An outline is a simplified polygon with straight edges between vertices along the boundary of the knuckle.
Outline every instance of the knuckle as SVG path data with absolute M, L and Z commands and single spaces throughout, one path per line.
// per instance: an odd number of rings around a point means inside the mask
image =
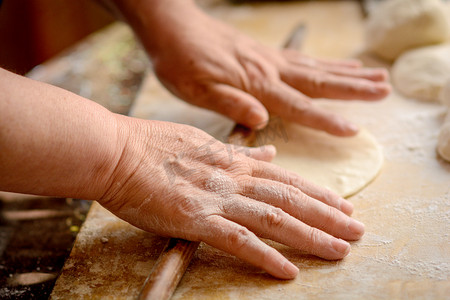
M 184 218 L 189 218 L 200 213 L 202 207 L 196 198 L 191 196 L 186 196 L 184 197 L 179 197 L 178 201 L 176 203 L 178 204 L 173 207 L 174 212 L 179 216 L 186 217 Z
M 269 64 L 265 62 L 264 58 L 256 56 L 248 59 L 242 60 L 242 65 L 251 83 L 254 85 L 256 84 L 257 87 L 263 87 L 267 81 L 273 80 L 274 74 L 275 72 L 273 67 Z
M 296 96 L 291 98 L 290 100 L 285 102 L 285 111 L 289 118 L 293 118 L 294 119 L 300 116 L 301 116 L 311 110 L 313 104 L 309 98 L 301 96 L 296 95 Z
M 310 99 L 306 98 L 303 98 L 299 100 L 294 102 L 293 105 L 293 111 L 297 112 L 298 113 L 304 113 L 310 110 L 313 104 Z
M 306 212 L 307 208 L 311 206 L 311 199 L 307 196 L 302 193 L 300 193 L 299 198 L 295 201 L 295 205 L 297 208 L 297 215 L 299 220 L 305 220 L 306 218 Z
M 240 153 L 234 153 L 231 162 L 227 167 L 227 171 L 231 172 L 233 174 L 238 178 L 242 176 L 247 176 L 251 174 L 252 172 L 252 163 L 249 158 Z
M 220 201 L 217 201 L 216 206 L 217 206 L 217 210 L 220 214 L 224 215 L 228 215 L 233 213 L 232 206 L 230 208 L 229 202 L 224 200 L 225 199 L 220 199 Z
M 244 227 L 241 227 L 237 229 L 230 232 L 227 237 L 227 242 L 228 248 L 234 252 L 236 251 L 238 252 L 246 247 L 249 243 L 251 239 L 251 234 L 249 230 Z
M 254 181 L 250 176 L 246 175 L 243 175 L 238 177 L 237 178 L 236 182 L 237 181 L 240 187 L 240 193 L 244 194 L 245 195 L 254 195 L 258 189 L 259 185 L 257 183 L 256 185 Z
M 311 75 L 311 80 L 313 84 L 314 88 L 318 89 L 323 88 L 324 84 L 324 79 L 323 74 L 317 72 Z
M 337 210 L 334 208 L 330 206 L 326 206 L 325 212 L 320 223 L 320 227 L 323 228 L 332 226 L 335 222 L 336 224 L 337 216 Z
M 278 200 L 282 201 L 282 207 L 285 207 L 290 208 L 298 206 L 299 193 L 297 189 L 292 186 L 286 185 L 282 187 L 282 192 L 278 198 L 281 198 Z
M 291 186 L 286 186 L 285 188 L 283 200 L 287 205 L 291 205 L 296 203 L 295 199 L 297 199 L 301 198 L 301 196 L 299 192 L 295 187 Z
M 282 209 L 278 208 L 274 208 L 266 214 L 265 218 L 268 226 L 271 227 L 283 227 L 287 220 L 286 215 L 286 214 Z
M 327 225 L 335 223 L 338 217 L 337 213 L 338 211 L 337 209 L 331 206 L 327 206 L 327 211 L 325 221 Z
M 311 226 L 307 235 L 307 243 L 305 243 L 305 250 L 313 254 L 315 254 L 315 249 L 316 247 L 320 242 L 322 238 L 321 237 L 321 232 L 317 229 Z
M 304 208 L 311 204 L 310 203 L 310 199 L 304 194 L 301 191 L 294 187 L 290 187 L 286 190 L 288 190 L 287 195 L 285 199 L 285 204 L 294 209 L 296 213 L 295 215 L 300 219 L 304 219 Z
M 347 84 L 346 87 L 346 92 L 349 94 L 356 94 L 360 93 L 361 89 L 361 85 L 359 84 Z
M 322 93 L 326 88 L 327 82 L 327 75 L 321 72 L 314 72 L 314 73 L 310 75 L 311 89 L 311 94 L 314 95 L 318 95 Z
M 299 187 L 303 187 L 307 185 L 307 184 L 306 180 L 302 177 L 294 173 L 291 172 L 287 173 L 286 171 L 286 175 L 288 184 L 294 186 Z

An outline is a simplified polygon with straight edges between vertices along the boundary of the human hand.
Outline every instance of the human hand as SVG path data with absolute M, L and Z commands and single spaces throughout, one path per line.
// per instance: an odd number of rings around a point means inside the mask
M 146 121 L 118 116 L 119 140 L 124 147 L 105 192 L 99 201 L 105 207 L 121 218 L 142 229 L 164 236 L 174 237 L 203 242 L 234 255 L 265 270 L 277 278 L 291 279 L 297 275 L 298 269 L 279 253 L 258 238 L 268 238 L 325 259 L 341 259 L 349 253 L 350 245 L 341 239 L 358 240 L 365 230 L 362 224 L 349 217 L 353 209 L 351 203 L 330 192 L 306 181 L 297 175 L 264 161 L 272 160 L 276 150 L 271 146 L 260 148 L 239 147 L 223 144 L 202 131 L 189 126 L 155 121 Z
M 155 31 L 150 28 L 137 30 L 153 61 L 155 72 L 162 83 L 177 96 L 193 104 L 210 109 L 225 115 L 237 122 L 252 128 L 264 127 L 268 119 L 268 112 L 282 117 L 288 120 L 337 135 L 346 136 L 357 134 L 357 127 L 340 117 L 314 105 L 310 98 L 322 98 L 376 100 L 384 97 L 390 92 L 390 86 L 385 81 L 388 75 L 384 69 L 376 69 L 362 68 L 358 60 L 330 61 L 312 58 L 292 50 L 275 50 L 262 45 L 224 24 L 211 18 L 188 4 L 181 4 L 170 0 L 167 5 L 170 9 L 160 8 L 157 13 L 148 16 Z

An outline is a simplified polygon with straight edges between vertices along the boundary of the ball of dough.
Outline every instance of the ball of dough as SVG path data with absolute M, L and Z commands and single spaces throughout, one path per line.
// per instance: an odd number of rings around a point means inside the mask
M 446 12 L 446 8 L 442 1 L 438 0 L 388 0 L 382 2 L 373 12 L 369 17 L 366 34 L 367 38 L 367 48 L 379 56 L 389 61 L 395 60 L 400 54 L 406 50 L 422 46 L 443 42 L 448 39 L 450 32 L 449 17 Z
M 450 77 L 449 77 L 445 84 L 444 85 L 441 91 L 439 99 L 441 103 L 445 105 L 450 108 Z M 448 75 L 450 76 L 450 74 Z
M 414 98 L 427 101 L 439 101 L 441 90 L 450 77 L 450 44 L 443 44 L 445 45 L 432 46 L 411 50 L 399 57 L 393 66 L 391 74 L 394 85 L 398 91 L 408 97 Z
M 450 162 L 450 109 L 449 111 L 440 132 L 438 139 L 437 151 L 442 158 Z

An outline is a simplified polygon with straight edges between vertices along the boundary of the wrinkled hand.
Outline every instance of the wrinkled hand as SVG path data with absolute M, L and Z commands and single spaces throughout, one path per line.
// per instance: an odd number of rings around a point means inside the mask
M 163 122 L 138 120 L 119 116 L 123 135 L 127 139 L 118 164 L 109 183 L 109 187 L 99 202 L 119 217 L 140 228 L 161 235 L 203 242 L 234 255 L 265 270 L 274 276 L 287 279 L 295 277 L 299 270 L 278 252 L 263 242 L 258 237 L 267 238 L 327 259 L 341 259 L 349 253 L 351 245 L 340 239 L 357 240 L 362 236 L 364 229 L 362 224 L 349 217 L 353 209 L 351 203 L 326 190 L 307 182 L 297 175 L 267 162 L 275 156 L 275 150 L 271 145 L 264 148 L 248 148 L 223 144 L 202 131 L 189 126 Z
M 314 59 L 292 50 L 276 50 L 263 46 L 228 26 L 215 20 L 200 12 L 192 12 L 187 14 L 189 21 L 178 16 L 165 15 L 165 28 L 161 29 L 165 38 L 158 41 L 158 47 L 153 47 L 150 52 L 156 73 L 163 84 L 177 96 L 193 104 L 210 109 L 225 115 L 237 122 L 252 128 L 264 127 L 268 119 L 268 112 L 298 123 L 328 132 L 335 135 L 346 136 L 355 134 L 357 130 L 356 126 L 347 121 L 312 104 L 311 99 L 321 97 L 340 99 L 352 99 L 375 100 L 385 97 L 390 92 L 390 86 L 385 82 L 388 73 L 382 69 L 362 68 L 358 61 L 330 61 Z M 153 35 L 146 36 L 141 33 L 141 39 L 153 39 Z

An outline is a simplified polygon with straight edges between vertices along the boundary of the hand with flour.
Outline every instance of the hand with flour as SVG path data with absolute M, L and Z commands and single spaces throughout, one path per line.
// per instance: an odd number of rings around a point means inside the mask
M 124 117 L 122 121 L 133 139 L 125 145 L 120 162 L 110 180 L 110 186 L 99 202 L 121 218 L 140 228 L 162 235 L 203 242 L 232 254 L 265 270 L 276 277 L 288 279 L 296 276 L 298 269 L 278 252 L 261 241 L 258 237 L 268 238 L 326 259 L 341 259 L 349 253 L 350 245 L 341 239 L 358 240 L 365 230 L 362 224 L 346 215 L 352 213 L 352 204 L 328 191 L 305 181 L 297 175 L 262 160 L 271 160 L 275 154 L 275 149 L 269 145 L 264 148 L 235 148 L 217 141 L 202 131 L 189 126 L 160 122 L 144 122 Z
M 357 240 L 363 235 L 364 225 L 349 217 L 353 208 L 349 202 L 328 191 L 305 181 L 298 176 L 264 161 L 271 159 L 276 154 L 273 147 L 255 149 L 235 147 L 221 143 L 202 131 L 189 126 L 163 122 L 142 120 L 114 114 L 97 104 L 67 91 L 15 75 L 0 68 L 0 190 L 15 192 L 96 200 L 119 217 L 142 229 L 162 235 L 204 242 L 234 255 L 265 270 L 276 277 L 288 279 L 296 277 L 298 269 L 277 251 L 261 241 L 258 237 L 268 238 L 327 259 L 341 259 L 349 253 L 350 245 L 344 240 Z
M 326 98 L 375 100 L 385 97 L 390 91 L 390 86 L 385 82 L 388 73 L 382 69 L 361 68 L 358 61 L 329 61 L 314 59 L 291 50 L 278 51 L 264 46 L 222 23 L 211 18 L 198 9 L 191 0 L 140 1 L 102 0 L 130 23 L 148 51 L 159 79 L 169 90 L 179 97 L 193 104 L 213 110 L 225 115 L 237 122 L 252 128 L 263 128 L 268 120 L 268 112 L 292 121 L 337 135 L 344 136 L 354 135 L 357 131 L 356 126 L 338 116 L 317 107 L 311 102 L 311 98 L 326 97 Z

